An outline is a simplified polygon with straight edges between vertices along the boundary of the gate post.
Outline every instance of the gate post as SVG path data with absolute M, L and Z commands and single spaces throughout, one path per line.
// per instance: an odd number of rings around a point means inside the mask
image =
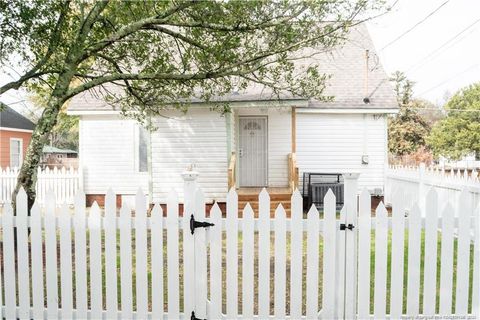
M 358 183 L 359 173 L 348 173 L 343 175 L 344 181 L 344 197 L 345 219 L 346 226 L 353 225 L 353 229 L 345 229 L 345 267 L 344 300 L 344 319 L 356 319 L 356 299 L 357 277 L 357 232 L 358 228 L 357 224 L 358 208 Z
M 425 206 L 426 192 L 425 181 L 425 177 L 426 167 L 425 163 L 421 162 L 419 166 L 418 171 L 418 182 L 419 180 L 418 187 L 418 202 L 421 212 L 422 217 L 426 217 Z M 413 206 L 414 201 L 412 198 L 412 201 L 411 205 Z
M 190 216 L 194 213 L 195 203 L 195 193 L 197 188 L 197 184 L 196 180 L 198 176 L 198 173 L 190 168 L 181 174 L 184 181 L 183 198 L 184 196 L 183 205 L 183 217 L 182 221 L 183 227 L 183 264 L 184 270 L 184 312 L 187 317 L 194 309 L 195 303 L 195 273 L 189 269 L 189 272 L 185 272 L 186 268 L 191 268 L 191 263 L 195 261 L 194 242 L 194 236 L 190 231 Z

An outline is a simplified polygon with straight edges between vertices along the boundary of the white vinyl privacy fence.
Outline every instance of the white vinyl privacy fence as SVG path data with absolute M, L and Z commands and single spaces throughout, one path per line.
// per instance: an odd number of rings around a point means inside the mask
M 410 209 L 416 202 L 424 212 L 426 194 L 431 188 L 435 189 L 438 195 L 439 203 L 439 208 L 443 209 L 448 203 L 453 206 L 457 206 L 460 199 L 460 193 L 464 190 L 471 195 L 473 203 L 479 203 L 480 199 L 480 182 L 478 172 L 474 171 L 468 175 L 467 171 L 453 170 L 447 173 L 443 169 L 426 167 L 422 164 L 418 167 L 392 166 L 387 170 L 385 188 L 385 200 L 386 204 L 390 205 L 394 196 L 396 195 L 401 198 L 407 209 Z
M 479 286 L 480 254 L 479 209 L 473 209 L 467 192 L 462 193 L 463 200 L 459 209 L 448 206 L 441 210 L 438 206 L 438 196 L 433 189 L 426 197 L 426 216 L 422 215 L 418 206 L 414 205 L 406 218 L 403 201 L 399 198 L 393 198 L 393 211 L 391 216 L 381 203 L 372 215 L 370 194 L 365 190 L 357 195 L 357 175 L 345 175 L 345 207 L 337 214 L 334 194 L 328 191 L 322 213 L 313 206 L 306 215 L 302 209 L 302 200 L 298 190 L 292 195 L 291 218 L 280 205 L 276 210 L 274 218 L 270 218 L 270 198 L 265 190 L 259 194 L 259 212 L 253 212 L 250 206 L 238 208 L 237 194 L 232 189 L 227 196 L 226 212 L 222 212 L 216 204 L 206 213 L 203 192 L 196 187 L 195 174 L 185 175 L 185 214 L 180 217 L 177 194 L 172 191 L 166 200 L 165 212 L 158 204 L 149 211 L 145 204 L 145 197 L 139 190 L 134 208 L 116 208 L 114 192 L 108 191 L 104 210 L 95 205 L 85 209 L 85 197 L 81 192 L 76 195 L 73 212 L 65 205 L 57 207 L 54 194 L 47 194 L 44 207 L 35 203 L 28 217 L 25 192 L 18 194 L 16 217 L 9 203 L 3 209 L 1 221 L 3 271 L 0 292 L 1 316 L 10 319 L 20 318 L 107 319 L 351 319 L 398 319 L 403 315 L 452 315 L 475 318 L 479 316 L 480 290 Z M 17 236 L 16 250 L 14 244 L 15 231 Z
M 54 194 L 58 203 L 66 202 L 68 204 L 73 204 L 75 194 L 82 186 L 82 179 L 83 179 L 81 170 L 73 169 L 72 167 L 68 168 L 63 167 L 60 169 L 55 168 L 53 169 L 46 168 L 42 170 L 39 166 L 37 173 L 37 178 L 36 189 L 37 195 L 36 197 L 41 204 L 44 204 L 47 192 L 49 190 L 53 191 Z M 0 169 L 0 204 L 8 202 L 11 202 L 11 198 L 16 186 L 19 169 L 6 167 L 8 168 Z

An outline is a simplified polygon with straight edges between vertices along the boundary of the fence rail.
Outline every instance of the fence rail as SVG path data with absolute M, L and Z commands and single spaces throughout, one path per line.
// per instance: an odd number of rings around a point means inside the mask
M 52 190 L 56 197 L 56 202 L 61 203 L 65 202 L 68 204 L 73 204 L 75 192 L 82 187 L 82 180 L 83 178 L 81 170 L 63 167 L 60 169 L 55 168 L 53 169 L 46 168 L 42 170 L 39 166 L 37 173 L 37 181 L 36 186 L 37 198 L 40 203 L 45 203 L 45 198 L 48 191 Z M 0 204 L 8 202 L 11 202 L 11 198 L 16 186 L 19 169 L 6 167 L 5 169 L 0 168 Z
M 274 218 L 270 218 L 270 197 L 264 189 L 259 195 L 259 218 L 255 219 L 252 207 L 238 208 L 238 196 L 234 190 L 229 191 L 225 213 L 215 203 L 208 215 L 205 209 L 205 198 L 192 179 L 185 182 L 185 214 L 180 217 L 178 197 L 174 190 L 169 194 L 165 213 L 157 203 L 149 213 L 143 192 L 137 192 L 134 208 L 116 206 L 115 195 L 111 190 L 106 194 L 104 210 L 95 203 L 87 212 L 84 193 L 76 194 L 73 209 L 65 205 L 57 206 L 56 197 L 51 193 L 47 194 L 43 205 L 36 203 L 28 216 L 26 194 L 22 189 L 17 196 L 16 217 L 9 202 L 4 206 L 0 222 L 3 248 L 2 253 L 3 272 L 0 281 L 0 296 L 1 316 L 7 319 L 75 318 L 80 319 L 188 319 L 192 317 L 204 319 L 323 319 L 352 318 L 398 319 L 402 316 L 480 316 L 480 207 L 474 209 L 468 191 L 461 192 L 460 208 L 449 205 L 440 210 L 437 191 L 429 190 L 425 201 L 426 215 L 415 203 L 405 217 L 405 206 L 400 197 L 393 197 L 391 217 L 381 203 L 372 215 L 371 195 L 365 189 L 357 196 L 356 178 L 347 177 L 345 187 L 345 206 L 338 215 L 335 207 L 336 199 L 331 190 L 326 195 L 321 213 L 313 206 L 305 215 L 300 193 L 296 190 L 291 197 L 291 219 L 280 204 L 276 209 Z M 212 227 L 192 229 L 192 219 L 214 223 Z M 404 273 L 408 275 L 406 288 L 403 277 Z M 14 244 L 15 232 L 17 236 L 16 251 Z M 440 272 L 437 286 L 437 268 Z

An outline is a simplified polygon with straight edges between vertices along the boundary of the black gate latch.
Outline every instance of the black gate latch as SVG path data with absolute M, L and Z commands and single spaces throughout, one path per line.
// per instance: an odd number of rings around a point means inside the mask
M 340 223 L 340 230 L 343 231 L 347 229 L 352 230 L 356 227 L 352 224 L 348 224 L 348 225 L 342 223 L 341 225 Z
M 190 320 L 205 320 L 203 319 L 198 318 L 195 316 L 195 312 L 193 310 L 191 314 Z
M 203 222 L 197 221 L 194 219 L 194 215 L 192 213 L 190 220 L 190 226 L 191 234 L 193 235 L 195 229 L 200 227 L 207 228 L 205 227 L 215 226 L 213 225 L 215 224 L 204 221 Z

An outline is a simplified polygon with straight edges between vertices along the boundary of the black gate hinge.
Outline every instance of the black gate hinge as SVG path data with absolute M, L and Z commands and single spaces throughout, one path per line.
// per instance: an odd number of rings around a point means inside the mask
M 202 222 L 194 220 L 194 216 L 192 213 L 190 220 L 190 226 L 191 234 L 193 235 L 195 229 L 201 227 L 205 228 L 207 227 L 214 226 L 214 224 L 209 222 L 203 221 Z
M 347 229 L 352 230 L 356 227 L 352 224 L 348 224 L 348 225 L 342 223 L 341 225 L 340 223 L 340 230 L 343 231 Z
M 191 314 L 190 320 L 205 320 L 207 319 L 202 319 L 198 318 L 195 316 L 195 312 L 193 310 Z

